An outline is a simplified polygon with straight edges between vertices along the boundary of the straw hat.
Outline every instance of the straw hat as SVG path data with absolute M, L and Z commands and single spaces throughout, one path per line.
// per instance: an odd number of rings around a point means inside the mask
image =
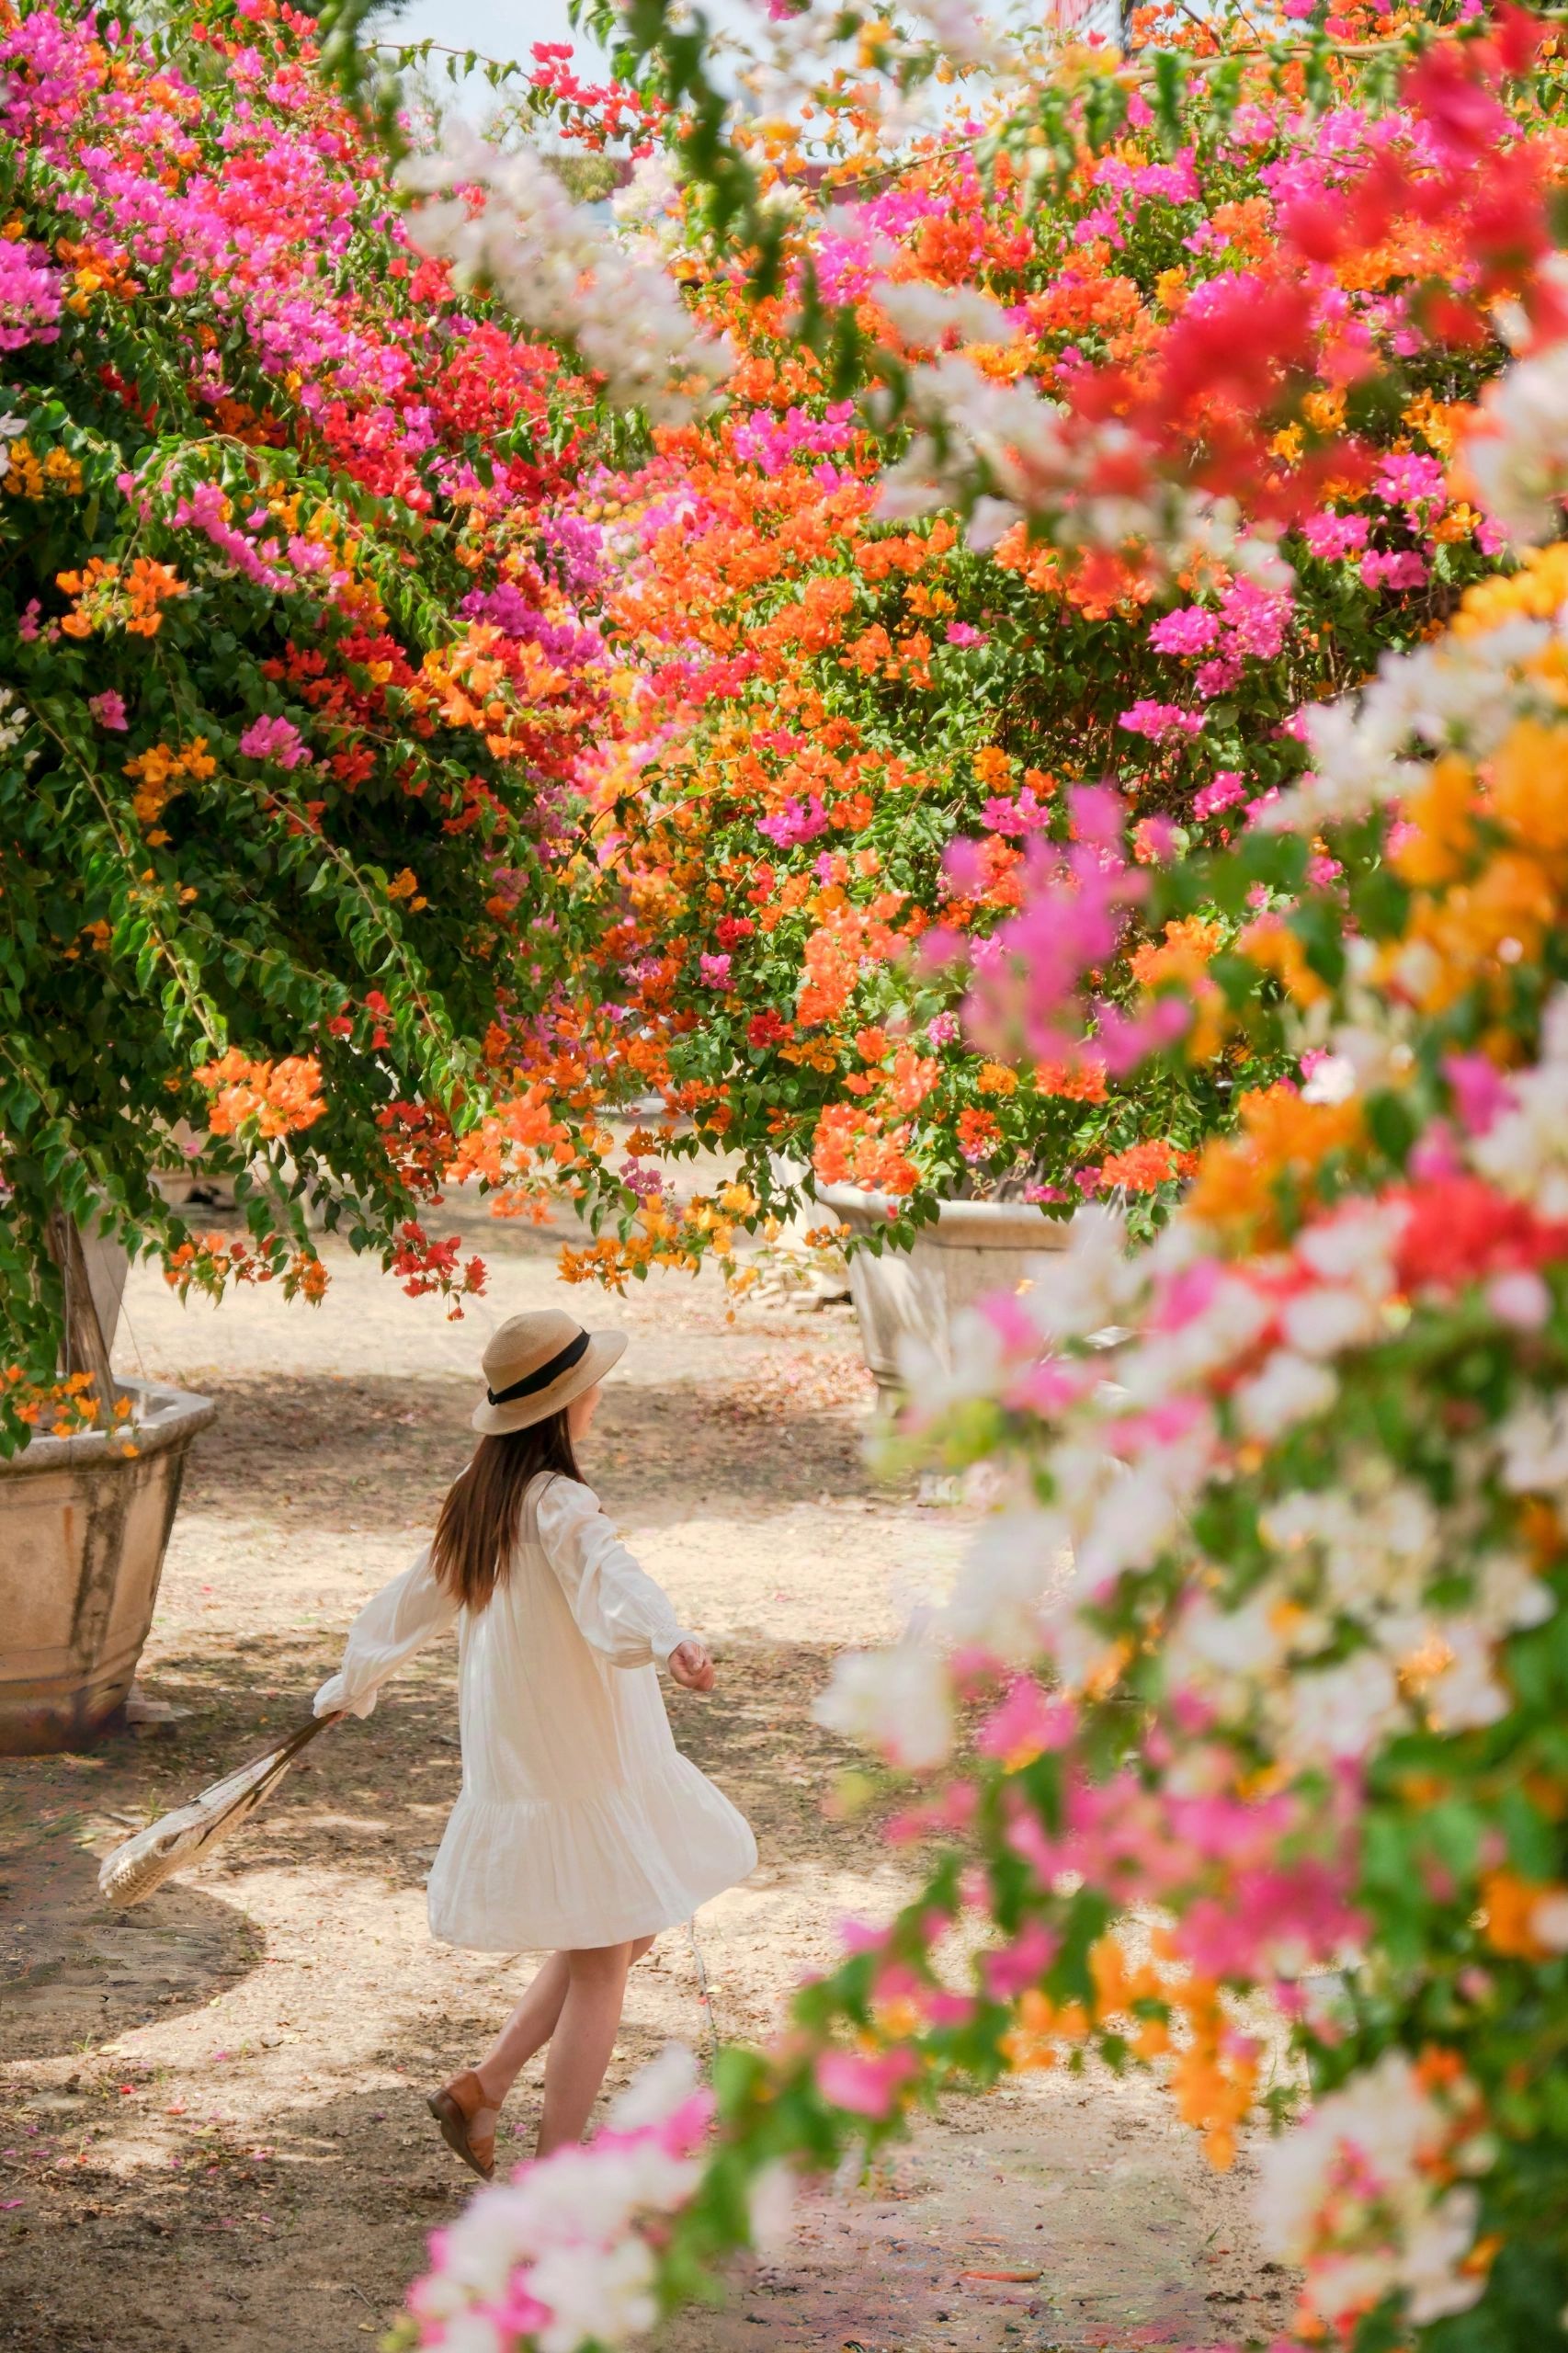
M 517 1431 L 546 1419 L 593 1386 L 619 1359 L 627 1347 L 627 1335 L 614 1330 L 589 1335 L 561 1309 L 548 1309 L 510 1318 L 499 1327 L 485 1347 L 482 1360 L 486 1385 L 486 1402 L 475 1408 L 471 1426 L 481 1434 L 496 1435 Z

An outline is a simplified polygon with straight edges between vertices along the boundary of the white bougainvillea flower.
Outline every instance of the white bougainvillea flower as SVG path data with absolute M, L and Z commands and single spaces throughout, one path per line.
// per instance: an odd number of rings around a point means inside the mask
M 953 1702 L 946 1663 L 936 1650 L 915 1635 L 885 1652 L 844 1654 L 835 1663 L 830 1685 L 813 1705 L 813 1717 L 824 1727 L 876 1747 L 890 1762 L 908 1769 L 926 1769 L 942 1763 L 950 1753 L 954 1735 Z
M 1290 1348 L 1276 1348 L 1267 1358 L 1258 1375 L 1238 1387 L 1234 1400 L 1238 1421 L 1245 1435 L 1269 1442 L 1301 1422 L 1328 1412 L 1337 1393 L 1337 1383 L 1328 1369 Z
M 1461 2269 L 1474 2240 L 1479 2200 L 1469 2182 L 1449 2187 L 1456 2134 L 1453 2109 L 1432 2097 L 1408 2056 L 1395 2050 L 1332 2095 L 1262 2152 L 1256 2201 L 1260 2234 L 1270 2256 L 1294 2266 L 1309 2267 L 1312 2307 L 1328 2322 L 1376 2304 L 1392 2290 L 1405 2292 L 1410 2318 L 1417 2326 L 1471 2307 L 1484 2291 L 1484 2268 Z M 1485 2148 L 1466 2143 L 1463 2154 L 1484 2163 Z
M 1535 357 L 1520 360 L 1484 390 L 1478 420 L 1464 438 L 1461 455 L 1483 506 L 1517 546 L 1536 546 L 1556 537 L 1562 529 L 1563 501 L 1568 494 L 1568 346 L 1558 342 Z
M 407 217 L 410 238 L 421 250 L 450 259 L 460 282 L 489 281 L 526 326 L 573 345 L 587 366 L 603 377 L 610 400 L 667 422 L 687 422 L 730 373 L 736 356 L 727 338 L 711 336 L 699 325 L 666 271 L 635 257 L 606 234 L 602 220 L 572 200 L 557 176 L 526 148 L 504 153 L 454 117 L 446 126 L 438 153 L 409 158 L 399 170 L 403 184 L 428 198 Z

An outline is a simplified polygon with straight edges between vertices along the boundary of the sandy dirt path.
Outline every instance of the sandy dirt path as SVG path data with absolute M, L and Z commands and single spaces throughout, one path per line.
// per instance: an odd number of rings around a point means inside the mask
M 637 1553 L 717 1646 L 722 1682 L 713 1700 L 672 1694 L 676 1737 L 754 1820 L 763 1858 L 754 1881 L 707 1909 L 699 1925 L 710 2009 L 687 1936 L 673 1931 L 635 1975 L 612 2084 L 666 2043 L 765 2035 L 796 1978 L 830 1961 L 838 1918 L 883 1913 L 899 1898 L 901 1871 L 869 1827 L 824 1821 L 820 1798 L 850 1755 L 809 1717 L 835 1650 L 892 1631 L 896 1592 L 947 1577 L 967 1534 L 964 1513 L 877 1487 L 861 1461 L 872 1399 L 848 1316 L 727 1310 L 717 1284 L 664 1277 L 619 1302 L 558 1286 L 549 1233 L 487 1227 L 492 1289 L 458 1324 L 329 1244 L 333 1288 L 313 1312 L 261 1290 L 182 1308 L 154 1274 L 133 1276 L 118 1361 L 217 1396 L 222 1413 L 194 1452 L 142 1676 L 150 1694 L 189 1711 L 173 1729 L 113 1737 L 95 1755 L 0 1766 L 0 2344 L 31 2353 L 344 2353 L 378 2336 L 421 2264 L 426 2233 L 459 2211 L 469 2187 L 424 2114 L 423 2093 L 478 2053 L 528 1972 L 527 1958 L 451 1953 L 426 1938 L 422 1882 L 460 1778 L 450 1651 L 422 1658 L 367 1722 L 325 1734 L 274 1807 L 225 1854 L 127 1916 L 97 1909 L 95 1858 L 300 1716 L 361 1600 L 412 1557 L 462 1459 L 477 1350 L 503 1315 L 553 1300 L 633 1336 L 593 1438 L 591 1474 Z M 1244 2211 L 1247 2162 L 1217 2184 L 1152 2085 L 1052 2075 L 949 2105 L 873 2184 L 808 2198 L 790 2252 L 737 2274 L 723 2312 L 686 2316 L 667 2335 L 673 2353 L 919 2353 L 1204 2346 L 1282 2324 L 1285 2282 L 1256 2263 Z M 507 2117 L 519 2154 L 537 2116 L 537 2062 Z

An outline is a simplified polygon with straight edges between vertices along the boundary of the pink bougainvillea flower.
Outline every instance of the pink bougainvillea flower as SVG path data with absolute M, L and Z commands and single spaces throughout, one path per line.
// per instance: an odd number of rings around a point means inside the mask
M 1119 714 L 1119 723 L 1129 732 L 1160 741 L 1174 735 L 1196 735 L 1202 732 L 1206 715 L 1144 697 Z
M 252 722 L 240 736 L 238 748 L 243 755 L 290 769 L 310 763 L 311 756 L 297 727 L 288 719 L 263 715 Z
M 823 2052 L 816 2063 L 816 2081 L 824 2098 L 849 2113 L 881 2120 L 892 2114 L 900 2090 L 919 2072 L 916 2055 L 906 2048 L 895 2047 L 870 2054 L 835 2050 Z

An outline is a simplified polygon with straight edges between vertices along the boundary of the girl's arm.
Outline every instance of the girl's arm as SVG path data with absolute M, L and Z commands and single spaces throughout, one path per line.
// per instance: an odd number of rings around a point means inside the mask
M 542 1488 L 536 1506 L 540 1540 L 567 1597 L 578 1627 L 589 1643 L 620 1668 L 671 1664 L 672 1654 L 702 1649 L 697 1638 L 682 1628 L 665 1594 L 623 1547 L 589 1488 L 558 1474 Z
M 313 1701 L 317 1716 L 342 1711 L 363 1717 L 372 1712 L 381 1683 L 412 1659 L 420 1648 L 454 1621 L 460 1605 L 430 1574 L 428 1546 L 407 1571 L 386 1586 L 364 1606 L 350 1629 L 341 1670 L 320 1688 Z

